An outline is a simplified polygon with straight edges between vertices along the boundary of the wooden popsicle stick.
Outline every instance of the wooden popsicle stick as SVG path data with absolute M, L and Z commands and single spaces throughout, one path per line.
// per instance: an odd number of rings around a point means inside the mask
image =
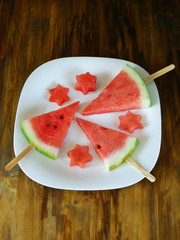
M 147 83 L 161 76 L 174 69 L 175 67 L 175 65 L 173 64 L 170 65 L 158 71 L 143 79 L 145 83 Z
M 153 182 L 155 182 L 156 178 L 146 170 L 139 164 L 130 157 L 129 156 L 126 158 L 126 162 L 127 162 L 131 165 L 143 175 L 150 181 Z
M 31 144 L 26 148 L 16 157 L 12 160 L 5 166 L 5 170 L 8 171 L 12 169 L 22 158 L 28 154 L 31 150 L 35 148 L 36 147 L 32 144 Z

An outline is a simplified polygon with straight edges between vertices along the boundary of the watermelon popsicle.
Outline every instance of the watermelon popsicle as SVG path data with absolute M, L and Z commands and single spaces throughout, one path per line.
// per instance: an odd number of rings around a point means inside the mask
M 126 64 L 119 74 L 109 83 L 99 95 L 99 96 L 90 102 L 87 106 L 81 113 L 83 116 L 89 115 L 105 113 L 136 109 L 147 108 L 151 106 L 151 101 L 149 93 L 145 83 L 146 83 L 172 70 L 176 67 L 172 64 L 153 74 L 149 76 L 143 80 L 137 72 L 133 68 Z
M 125 160 L 130 164 L 132 165 L 143 174 L 146 178 L 152 182 L 156 181 L 155 180 L 155 177 L 143 168 L 132 159 L 129 157 L 135 149 L 138 143 L 138 139 L 136 137 L 130 136 L 128 135 L 115 130 L 103 127 L 98 124 L 93 123 L 89 121 L 83 120 L 85 119 L 76 118 L 76 120 L 92 144 L 96 152 L 103 161 L 108 171 L 110 171 L 116 168 L 122 164 Z
M 72 121 L 79 105 L 79 101 L 54 111 L 49 112 L 32 118 L 27 120 L 22 121 L 20 124 L 20 128 L 22 132 L 30 144 L 25 150 L 8 164 L 6 165 L 5 170 L 9 170 L 29 152 L 34 148 L 46 156 L 52 159 L 56 159 L 62 144 L 67 134 Z

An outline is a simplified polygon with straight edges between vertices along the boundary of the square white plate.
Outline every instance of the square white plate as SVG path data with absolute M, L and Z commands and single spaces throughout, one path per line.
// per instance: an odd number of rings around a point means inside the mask
M 107 58 L 93 57 L 69 57 L 50 61 L 37 68 L 27 79 L 22 90 L 19 101 L 16 115 L 14 131 L 14 149 L 16 157 L 29 144 L 19 129 L 19 125 L 21 121 L 60 108 L 57 104 L 48 101 L 49 95 L 48 90 L 56 86 L 58 83 L 65 87 L 69 87 L 69 94 L 70 100 L 65 102 L 62 107 L 70 104 L 76 101 L 81 101 L 75 117 L 79 117 L 96 123 L 106 127 L 118 130 L 119 122 L 118 116 L 126 114 L 126 111 L 88 116 L 82 116 L 80 113 L 92 99 L 96 98 L 99 94 L 108 84 L 121 70 L 126 63 L 133 67 L 144 78 L 149 75 L 143 68 L 131 62 L 123 60 Z M 144 177 L 126 162 L 111 172 L 107 172 L 103 163 L 95 152 L 89 141 L 75 120 L 73 120 L 68 133 L 64 141 L 58 156 L 56 160 L 51 160 L 34 149 L 25 157 L 19 162 L 19 166 L 26 175 L 34 181 L 45 186 L 59 189 L 80 190 L 101 190 L 121 188 L 129 186 L 138 182 L 144 178 Z M 159 97 L 157 88 L 153 80 L 147 85 L 153 105 L 148 109 L 132 110 L 135 114 L 141 114 L 142 118 L 141 122 L 144 128 L 135 130 L 132 135 L 138 137 L 139 143 L 131 157 L 143 166 L 146 170 L 151 171 L 155 165 L 159 154 L 161 142 L 161 114 Z M 75 144 L 89 145 L 90 149 L 90 153 L 93 157 L 92 161 L 86 164 L 84 170 L 77 166 L 69 167 L 70 160 L 67 156 L 68 151 L 74 148 Z M 76 81 L 76 75 L 88 72 L 97 76 L 97 90 L 84 95 L 81 91 L 76 91 L 74 88 Z

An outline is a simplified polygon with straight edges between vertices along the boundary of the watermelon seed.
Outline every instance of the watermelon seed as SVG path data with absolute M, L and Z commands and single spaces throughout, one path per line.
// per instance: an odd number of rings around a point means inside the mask
M 57 127 L 55 124 L 54 126 L 55 130 Z
M 60 115 L 60 119 L 63 119 L 65 117 L 61 116 Z
M 97 148 L 100 149 L 102 147 L 99 145 L 97 145 Z
M 45 125 L 48 127 L 51 125 L 49 124 Z

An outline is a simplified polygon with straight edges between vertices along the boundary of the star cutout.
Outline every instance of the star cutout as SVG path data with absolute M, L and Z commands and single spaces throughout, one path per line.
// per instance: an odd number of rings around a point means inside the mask
M 92 156 L 89 153 L 89 146 L 81 146 L 77 144 L 76 144 L 74 149 L 69 151 L 67 154 L 70 159 L 71 159 L 70 164 L 70 166 L 74 166 L 76 165 L 80 167 L 80 168 L 84 168 L 85 163 L 90 162 L 92 160 Z
M 55 88 L 49 89 L 49 92 L 51 96 L 49 97 L 49 101 L 52 102 L 56 102 L 60 107 L 62 104 L 62 103 L 68 100 L 69 100 L 69 96 L 67 95 L 69 91 L 69 89 L 61 86 L 59 83 Z
M 140 124 L 141 116 L 142 115 L 137 115 L 130 112 L 132 111 L 128 111 L 125 116 L 119 116 L 120 122 L 119 129 L 124 130 L 126 130 L 130 132 L 131 133 L 133 133 L 135 129 L 142 129 L 143 127 L 141 123 Z
M 75 87 L 76 90 L 78 90 L 82 91 L 85 96 L 89 91 L 95 91 L 96 89 L 96 85 L 95 85 L 97 78 L 96 76 L 92 75 L 88 72 L 86 74 L 76 75 L 76 79 L 77 81 Z

